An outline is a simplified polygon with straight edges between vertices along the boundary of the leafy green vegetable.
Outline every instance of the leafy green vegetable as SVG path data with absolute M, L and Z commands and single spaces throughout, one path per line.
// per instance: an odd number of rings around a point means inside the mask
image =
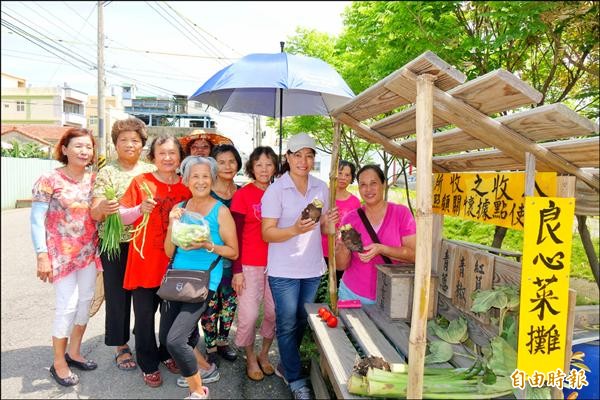
M 470 311 L 481 313 L 486 313 L 493 307 L 501 309 L 507 307 L 508 303 L 508 298 L 504 291 L 491 289 L 491 290 L 477 291 L 473 293 L 473 304 Z
M 488 361 L 488 367 L 494 372 L 496 376 L 504 376 L 506 377 L 513 373 L 517 366 L 517 353 L 503 338 L 496 336 L 491 341 L 491 356 Z
M 452 358 L 454 353 L 451 344 L 444 341 L 431 341 L 428 345 L 430 353 L 425 358 L 425 364 L 440 363 L 447 362 Z
M 208 240 L 210 236 L 210 231 L 207 225 L 194 224 L 190 224 L 179 222 L 173 225 L 173 230 L 171 239 L 173 243 L 177 246 L 184 248 L 189 247 L 193 242 L 197 242 L 204 241 Z
M 450 321 L 447 330 L 436 324 L 431 324 L 431 328 L 437 337 L 449 343 L 458 344 L 464 341 L 468 338 L 468 326 L 467 321 L 462 317 L 458 317 L 460 318 Z

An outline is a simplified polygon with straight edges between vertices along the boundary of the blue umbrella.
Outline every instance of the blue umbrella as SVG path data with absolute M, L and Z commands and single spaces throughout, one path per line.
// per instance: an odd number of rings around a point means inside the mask
M 222 69 L 205 82 L 189 99 L 210 105 L 222 112 L 236 112 L 254 114 L 280 118 L 279 147 L 280 157 L 282 144 L 281 120 L 282 116 L 312 115 L 328 115 L 331 110 L 347 102 L 355 95 L 339 74 L 329 64 L 317 58 L 280 52 L 272 54 L 251 54 Z

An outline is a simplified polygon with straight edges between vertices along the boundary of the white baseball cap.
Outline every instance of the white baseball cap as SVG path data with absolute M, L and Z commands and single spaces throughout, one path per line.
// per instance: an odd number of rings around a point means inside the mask
M 304 148 L 309 148 L 315 151 L 317 150 L 315 140 L 310 136 L 306 133 L 300 133 L 295 135 L 294 135 L 289 138 L 287 144 L 288 150 L 294 153 Z

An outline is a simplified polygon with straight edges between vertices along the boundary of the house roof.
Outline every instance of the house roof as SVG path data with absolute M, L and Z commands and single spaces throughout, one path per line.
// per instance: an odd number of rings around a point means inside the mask
M 6 130 L 6 132 L 3 128 L 1 135 L 3 137 L 12 133 L 16 133 L 43 145 L 46 146 L 51 146 L 53 145 L 49 142 L 41 138 L 31 134 L 17 130 Z
M 31 124 L 2 124 L 0 127 L 1 134 L 3 135 L 10 132 L 18 132 L 27 136 L 40 139 L 49 142 L 54 143 L 58 142 L 61 137 L 67 130 L 73 128 L 66 126 Z

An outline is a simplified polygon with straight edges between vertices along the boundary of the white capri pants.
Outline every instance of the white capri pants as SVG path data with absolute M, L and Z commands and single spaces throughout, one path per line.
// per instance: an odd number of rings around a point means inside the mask
M 95 263 L 92 263 L 83 269 L 73 272 L 54 283 L 56 296 L 55 307 L 55 317 L 53 325 L 53 336 L 57 338 L 68 338 L 72 331 L 74 324 L 81 325 L 86 325 L 89 319 L 89 312 L 95 289 L 97 272 Z

